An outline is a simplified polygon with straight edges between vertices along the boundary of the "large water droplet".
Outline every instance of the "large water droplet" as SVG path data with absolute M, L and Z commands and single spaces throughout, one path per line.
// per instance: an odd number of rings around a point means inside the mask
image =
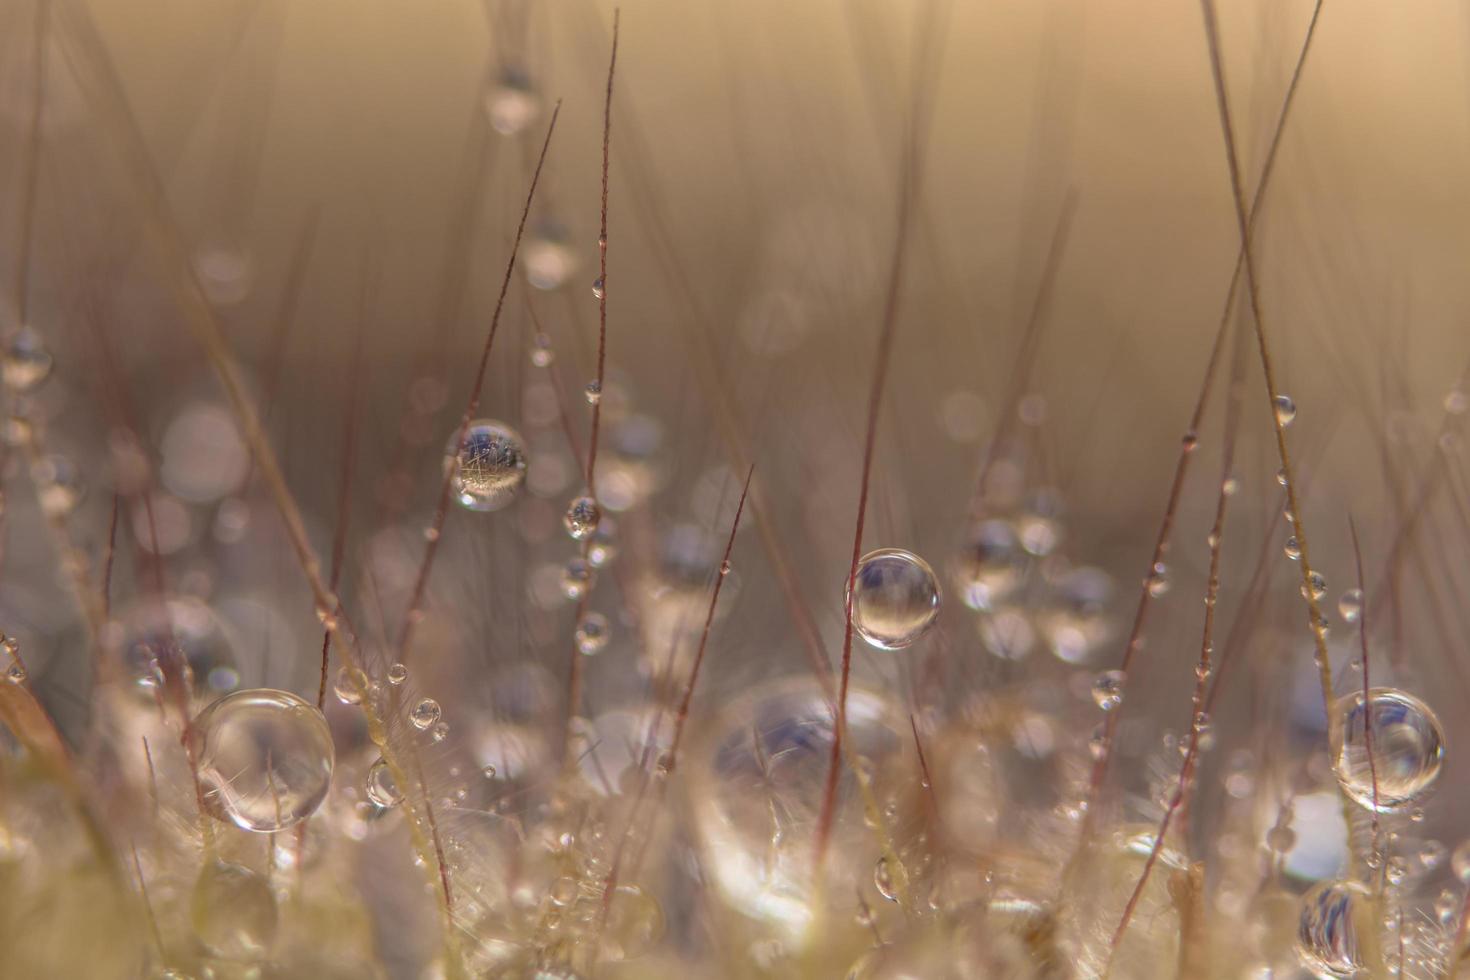
M 1443 756 L 1442 727 L 1431 709 L 1417 698 L 1393 687 L 1370 689 L 1366 703 L 1362 691 L 1347 696 L 1338 701 L 1339 722 L 1334 767 L 1343 789 L 1364 808 L 1375 809 L 1375 780 L 1376 776 L 1376 809 L 1386 812 L 1402 809 L 1420 798 L 1432 785 L 1441 771 Z M 1367 734 L 1370 723 L 1372 748 L 1371 765 Z
M 1363 948 L 1372 941 L 1374 929 L 1371 891 L 1361 883 L 1343 880 L 1330 880 L 1318 884 L 1302 896 L 1296 943 L 1298 952 L 1305 966 L 1319 976 L 1345 978 L 1360 976 L 1368 963 Z
M 205 805 L 212 815 L 251 831 L 272 832 L 291 827 L 315 812 L 327 795 L 334 762 L 334 750 L 330 731 L 321 712 L 295 694 L 271 689 L 242 690 L 215 701 L 194 720 L 194 736 L 198 741 L 198 767 Z
M 909 646 L 933 626 L 938 616 L 941 599 L 934 573 L 928 564 L 910 552 L 899 549 L 881 549 L 867 554 L 859 561 L 851 599 L 853 627 L 869 644 L 880 649 L 895 650 Z
M 453 435 L 446 449 L 446 470 L 452 470 L 451 489 L 460 504 L 470 510 L 484 512 L 498 510 L 509 504 L 525 480 L 527 461 L 522 439 L 513 429 L 496 420 L 482 419 L 471 423 L 460 446 L 456 448 Z
M 439 721 L 443 710 L 435 699 L 426 698 L 419 701 L 412 709 L 409 716 L 412 724 L 419 730 L 426 730 Z

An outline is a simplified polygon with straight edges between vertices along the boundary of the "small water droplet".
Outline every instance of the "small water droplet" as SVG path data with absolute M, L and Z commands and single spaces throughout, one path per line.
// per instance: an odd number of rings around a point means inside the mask
M 897 895 L 886 855 L 879 858 L 875 866 L 874 879 L 876 889 L 883 898 L 891 902 L 897 902 Z
M 1094 702 L 1104 711 L 1110 711 L 1116 708 L 1122 703 L 1126 676 L 1122 670 L 1108 670 L 1099 673 L 1094 679 L 1091 690 Z
M 1282 426 L 1289 426 L 1296 417 L 1297 409 L 1293 400 L 1285 394 L 1280 394 L 1275 397 L 1273 404 L 1276 421 Z
M 1326 580 L 1321 574 L 1314 571 L 1310 573 L 1307 579 L 1299 589 L 1303 597 L 1319 600 L 1325 595 L 1327 588 Z
M 364 673 L 358 668 L 346 665 L 338 669 L 335 679 L 333 688 L 335 696 L 344 704 L 353 705 L 360 704 L 363 700 L 367 687 L 367 679 Z
M 368 770 L 366 782 L 366 794 L 378 807 L 393 808 L 402 802 L 403 796 L 394 779 L 386 761 L 380 758 Z
M 597 612 L 589 612 L 578 622 L 575 632 L 576 645 L 580 653 L 587 656 L 595 655 L 604 649 L 609 639 L 610 627 L 605 616 Z
M 1343 620 L 1348 623 L 1356 623 L 1360 620 L 1363 608 L 1364 595 L 1361 589 L 1354 588 L 1346 591 L 1340 596 L 1338 604 L 1338 611 Z
M 430 698 L 425 698 L 418 702 L 410 712 L 410 721 L 418 730 L 426 730 L 439 721 L 442 711 L 438 702 Z
M 583 495 L 572 500 L 563 518 L 564 527 L 571 538 L 578 541 L 584 540 L 595 532 L 600 522 L 601 512 L 599 505 L 591 496 Z
M 596 299 L 601 300 L 605 298 L 605 287 L 604 280 L 600 277 L 593 280 L 592 291 L 593 295 Z
M 561 580 L 562 593 L 570 600 L 579 600 L 589 592 L 594 579 L 594 571 L 589 562 L 580 557 L 574 557 L 567 562 L 563 570 Z
M 591 405 L 598 405 L 602 398 L 602 385 L 597 379 L 588 382 L 584 390 L 584 392 L 587 402 Z
M 387 672 L 387 680 L 391 685 L 398 686 L 404 683 L 407 679 L 409 675 L 408 670 L 404 664 L 400 663 L 394 663 L 389 668 Z
M 53 367 L 53 360 L 38 331 L 29 326 L 23 326 L 8 339 L 0 366 L 0 380 L 14 392 L 25 393 L 34 389 L 49 377 Z
M 1287 557 L 1294 561 L 1299 560 L 1301 556 L 1301 549 L 1297 538 L 1293 536 L 1288 538 L 1284 547 L 1284 552 Z
M 1152 568 L 1144 584 L 1151 596 L 1159 598 L 1168 592 L 1171 584 L 1168 575 L 1168 569 L 1164 562 L 1157 562 Z

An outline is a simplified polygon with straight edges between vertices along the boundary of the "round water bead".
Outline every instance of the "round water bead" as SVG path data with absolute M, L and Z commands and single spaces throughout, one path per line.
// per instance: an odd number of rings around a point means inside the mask
M 366 791 L 370 800 L 380 807 L 387 808 L 395 807 L 402 802 L 403 796 L 386 761 L 380 758 L 369 769 L 366 779 Z
M 359 668 L 343 665 L 338 671 L 334 681 L 333 690 L 338 700 L 345 704 L 354 705 L 362 703 L 368 685 L 368 681 L 363 671 Z
M 151 698 L 163 676 L 163 669 L 176 662 L 183 664 L 187 691 L 204 699 L 233 691 L 240 682 L 230 634 L 216 614 L 199 599 L 180 597 L 161 601 L 149 600 L 131 608 L 116 622 L 109 625 L 106 635 L 108 644 L 122 663 L 125 678 L 138 690 Z
M 879 852 L 873 831 L 865 824 L 855 776 L 847 765 L 842 767 L 823 883 L 814 882 L 812 839 L 822 807 L 832 751 L 833 717 L 828 698 L 814 681 L 781 681 L 761 686 L 726 704 L 678 763 L 710 882 L 731 908 L 769 924 L 789 941 L 799 941 L 824 912 L 814 904 L 815 896 L 854 896 L 859 887 L 869 887 Z M 853 758 L 865 760 L 875 794 L 918 807 L 919 779 L 909 749 L 913 736 L 902 717 L 879 695 L 856 688 L 849 692 L 846 745 Z
M 485 105 L 491 128 L 503 135 L 515 135 L 523 131 L 536 119 L 541 109 L 541 98 L 534 88 L 528 74 L 518 67 L 509 67 L 502 72 L 496 84 L 486 96 Z
M 1364 595 L 1361 589 L 1353 588 L 1343 593 L 1338 602 L 1338 611 L 1343 620 L 1348 623 L 1357 623 L 1361 617 L 1364 601 Z
M 1370 959 L 1366 952 L 1374 941 L 1375 929 L 1372 894 L 1365 884 L 1346 880 L 1327 880 L 1316 885 L 1302 896 L 1296 942 L 1297 950 L 1304 965 L 1318 976 L 1332 978 L 1346 978 L 1362 976 Z
M 195 884 L 190 903 L 191 921 L 200 943 L 214 955 L 229 960 L 260 960 L 268 954 L 276 936 L 278 925 L 278 907 L 270 885 L 262 876 L 247 868 L 217 860 L 207 861 Z
M 251 831 L 272 832 L 291 827 L 312 814 L 326 797 L 334 764 L 334 749 L 330 731 L 322 712 L 290 692 L 262 688 L 239 691 L 215 701 L 195 718 L 193 736 L 197 741 L 198 768 L 205 806 L 213 816 Z
M 924 560 L 907 551 L 899 549 L 880 549 L 863 556 L 858 565 L 850 601 L 853 626 L 866 642 L 879 649 L 896 650 L 909 646 L 933 626 L 938 616 L 941 598 L 933 570 Z
M 1297 415 L 1297 408 L 1293 400 L 1285 394 L 1278 394 L 1273 401 L 1273 408 L 1275 417 L 1278 423 L 1283 426 L 1289 426 Z
M 410 713 L 410 721 L 418 730 L 426 730 L 439 721 L 442 713 L 440 705 L 435 699 L 425 698 L 418 702 L 412 709 Z
M 531 229 L 521 250 L 521 257 L 526 279 L 531 286 L 540 290 L 553 290 L 565 284 L 577 268 L 577 256 L 570 244 L 567 232 L 559 223 L 549 220 L 542 220 Z M 549 345 L 544 347 L 538 345 L 537 349 L 549 352 Z M 550 363 L 550 358 L 538 365 L 544 367 Z
M 593 568 L 587 560 L 580 557 L 574 557 L 567 562 L 563 570 L 561 580 L 562 593 L 570 600 L 580 600 L 590 589 L 595 576 Z
M 1370 689 L 1366 703 L 1361 690 L 1338 700 L 1339 723 L 1334 750 L 1334 769 L 1346 793 L 1363 806 L 1385 812 L 1401 810 L 1418 800 L 1431 787 L 1441 771 L 1444 751 L 1442 729 L 1436 716 L 1425 703 L 1401 690 L 1390 688 Z M 1371 723 L 1372 756 L 1370 761 L 1367 731 Z
M 1091 690 L 1093 699 L 1099 708 L 1105 711 L 1110 711 L 1116 708 L 1122 703 L 1126 676 L 1122 670 L 1107 670 L 1098 674 L 1093 683 Z
M 969 542 L 959 555 L 954 567 L 954 578 L 962 602 L 971 609 L 987 611 L 1006 601 L 1021 583 L 1026 565 L 1026 557 L 1014 528 L 1009 521 L 993 519 L 980 522 L 972 531 Z
M 597 612 L 589 612 L 578 622 L 575 632 L 575 639 L 578 650 L 584 655 L 592 656 L 602 651 L 608 642 L 610 630 L 609 624 L 605 616 Z
M 37 490 L 38 500 L 44 512 L 53 517 L 64 517 L 72 512 L 85 496 L 86 486 L 82 479 L 79 468 L 67 457 L 59 455 L 50 455 L 38 461 L 32 468 L 32 474 Z
M 54 362 L 38 331 L 29 326 L 22 326 L 7 342 L 0 366 L 0 378 L 10 390 L 20 393 L 30 392 L 50 376 Z
M 576 498 L 570 504 L 563 520 L 566 531 L 573 540 L 583 540 L 594 533 L 599 525 L 601 514 L 598 504 L 592 497 L 584 495 Z
M 405 665 L 401 663 L 394 663 L 389 668 L 387 672 L 387 680 L 391 685 L 398 686 L 404 683 L 409 677 L 408 671 Z
M 494 419 L 479 419 L 470 424 L 462 444 L 456 447 L 452 435 L 446 450 L 446 469 L 452 469 L 451 488 L 458 502 L 467 509 L 479 512 L 487 512 L 501 509 L 511 502 L 526 477 L 527 463 L 523 440 L 515 430 Z

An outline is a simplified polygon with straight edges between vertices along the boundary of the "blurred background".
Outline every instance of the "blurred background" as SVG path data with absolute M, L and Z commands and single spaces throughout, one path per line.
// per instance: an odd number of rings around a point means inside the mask
M 923 121 L 865 544 L 910 548 L 942 571 L 944 669 L 982 690 L 1020 671 L 1064 684 L 1117 664 L 1224 303 L 1239 243 L 1200 10 L 1189 2 L 642 2 L 623 9 L 611 135 L 602 501 L 632 562 L 593 595 L 615 625 L 608 651 L 586 667 L 588 716 L 639 695 L 661 656 L 632 596 L 646 571 L 703 589 L 728 529 L 745 463 L 755 462 L 766 527 L 745 521 L 699 704 L 712 704 L 760 678 L 808 669 L 792 608 L 808 607 L 826 661 L 837 657 L 870 382 L 889 280 L 909 122 Z M 559 522 L 580 488 L 597 343 L 596 277 L 603 100 L 612 17 L 607 3 L 444 0 L 51 0 L 38 157 L 30 156 L 38 5 L 14 0 L 0 7 L 1 213 L 6 331 L 20 327 L 19 292 L 56 365 L 31 407 L 64 479 L 82 495 L 65 518 L 73 541 L 99 563 L 120 494 L 112 602 L 123 608 L 161 567 L 170 591 L 204 597 L 233 633 L 240 682 L 314 692 L 322 633 L 307 589 L 208 364 L 179 312 L 192 273 L 243 368 L 319 554 L 346 520 L 341 588 L 381 666 L 402 619 L 442 476 L 441 460 L 470 389 L 551 107 L 562 106 L 491 355 L 479 415 L 505 421 L 524 435 L 531 468 L 522 498 L 501 514 L 450 512 L 432 580 L 420 678 L 453 700 L 561 715 L 573 614 L 557 583 L 571 550 Z M 1464 5 L 1326 2 L 1255 233 L 1264 319 L 1282 389 L 1299 407 L 1290 431 L 1313 560 L 1329 584 L 1328 609 L 1355 579 L 1347 516 L 1359 523 L 1380 676 L 1434 697 L 1455 745 L 1466 686 L 1466 465 L 1456 388 L 1470 352 L 1469 23 Z M 1281 549 L 1279 466 L 1250 321 L 1236 317 L 1179 511 L 1168 573 L 1128 699 L 1141 740 L 1187 723 L 1229 378 L 1235 372 L 1243 400 L 1220 610 L 1255 616 L 1215 722 L 1221 740 L 1274 713 L 1319 732 L 1305 613 Z M 1020 493 L 1047 492 L 1069 566 L 1100 569 L 1107 629 L 1061 659 L 1044 647 L 999 656 L 947 583 L 983 462 L 993 452 Z M 85 729 L 90 657 L 21 460 L 9 456 L 0 629 L 21 638 L 36 690 L 74 738 Z M 1254 191 L 1313 9 L 1311 2 L 1223 3 L 1220 39 L 1247 191 Z M 912 662 L 861 649 L 857 676 L 928 700 Z M 129 427 L 155 476 L 152 529 L 127 477 Z M 1265 553 L 1274 579 L 1264 599 L 1243 600 Z M 538 332 L 550 339 L 551 368 L 531 363 Z M 1464 762 L 1452 751 L 1445 787 L 1463 786 Z M 793 578 L 774 573 L 770 541 L 784 550 Z M 1357 637 L 1339 629 L 1331 645 L 1345 659 Z M 189 262 L 155 247 L 161 227 Z M 515 694 L 529 667 L 537 697 Z

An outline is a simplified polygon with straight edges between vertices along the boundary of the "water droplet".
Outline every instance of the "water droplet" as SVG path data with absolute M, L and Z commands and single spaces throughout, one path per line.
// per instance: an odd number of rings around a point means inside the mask
M 512 136 L 524 131 L 537 117 L 541 110 L 541 98 L 534 88 L 528 74 L 518 67 L 509 67 L 502 71 L 498 80 L 485 99 L 485 107 L 491 127 L 502 135 Z
M 1014 528 L 1009 522 L 997 519 L 984 521 L 975 526 L 968 543 L 955 562 L 954 578 L 962 602 L 971 609 L 987 612 L 1008 599 L 1021 583 L 1026 561 Z
M 22 326 L 7 342 L 0 366 L 0 380 L 14 392 L 23 393 L 31 391 L 48 378 L 53 368 L 53 360 L 38 331 L 29 326 Z
M 1383 812 L 1405 809 L 1419 799 L 1432 785 L 1441 771 L 1443 755 L 1442 728 L 1432 710 L 1416 697 L 1391 687 L 1369 690 L 1367 702 L 1359 691 L 1338 701 L 1339 727 L 1334 769 L 1346 793 L 1367 809 L 1375 808 L 1375 774 L 1377 809 Z M 1372 724 L 1372 759 L 1369 763 L 1367 725 Z
M 482 775 L 487 779 L 493 779 L 497 776 L 497 771 L 494 765 L 486 765 L 482 770 Z
M 1233 476 L 1229 476 L 1222 481 L 1221 490 L 1222 494 L 1228 497 L 1233 495 L 1239 490 L 1239 479 Z
M 1277 822 L 1267 832 L 1265 840 L 1267 848 L 1275 853 L 1283 855 L 1288 853 L 1295 847 L 1297 836 L 1294 830 L 1288 825 Z
M 551 338 L 543 333 L 537 333 L 534 339 L 530 356 L 531 362 L 534 366 L 544 368 L 550 366 L 554 360 L 554 353 Z
M 360 704 L 363 700 L 367 687 L 367 677 L 360 668 L 344 665 L 338 671 L 335 678 L 333 690 L 335 695 L 342 703 L 350 705 Z
M 1105 725 L 1098 725 L 1091 734 L 1088 741 L 1088 753 L 1095 760 L 1101 760 L 1107 752 L 1107 734 Z
M 1093 681 L 1091 692 L 1094 701 L 1103 711 L 1110 711 L 1116 708 L 1122 703 L 1126 676 L 1122 670 L 1108 670 L 1099 673 Z
M 428 729 L 440 720 L 442 712 L 439 702 L 430 698 L 424 698 L 415 705 L 410 712 L 409 718 L 414 727 L 422 731 Z
M 563 518 L 564 527 L 571 538 L 578 541 L 584 540 L 595 532 L 600 522 L 601 516 L 600 507 L 591 496 L 583 495 L 572 500 Z
M 7 666 L 5 672 L 5 680 L 10 683 L 20 684 L 25 682 L 27 678 L 27 671 L 20 661 L 12 660 Z
M 1042 489 L 1035 492 L 1028 497 L 1016 522 L 1017 535 L 1026 553 L 1040 557 L 1050 554 L 1060 541 L 1062 527 L 1059 519 L 1062 511 L 1061 496 L 1054 491 Z
M 875 865 L 874 880 L 876 889 L 883 898 L 891 902 L 897 902 L 897 894 L 890 870 L 888 859 L 884 856 L 879 858 Z
M 1294 561 L 1299 560 L 1301 556 L 1301 549 L 1297 538 L 1293 536 L 1287 539 L 1284 549 L 1285 556 Z
M 225 696 L 201 712 L 194 722 L 199 775 L 205 806 L 213 816 L 251 831 L 272 832 L 293 826 L 313 813 L 326 797 L 334 764 L 333 742 L 324 715 L 313 706 L 290 692 L 253 688 Z
M 278 926 L 278 907 L 270 884 L 264 877 L 245 867 L 217 860 L 208 860 L 202 869 L 191 894 L 190 911 L 192 926 L 201 944 L 215 955 L 228 960 L 259 960 L 267 955 L 274 941 Z
M 1451 855 L 1451 868 L 1455 876 L 1463 882 L 1470 882 L 1470 839 L 1466 839 L 1456 846 Z
M 1284 468 L 1279 468 L 1276 474 L 1276 480 L 1280 486 L 1285 487 L 1288 483 L 1288 478 L 1286 469 Z
M 600 276 L 594 280 L 592 287 L 592 293 L 596 299 L 601 300 L 605 298 L 605 288 L 604 281 Z
M 460 446 L 455 447 L 453 434 L 446 449 L 445 471 L 452 471 L 451 489 L 459 503 L 468 510 L 483 512 L 499 510 L 511 501 L 525 480 L 527 461 L 522 439 L 513 429 L 495 420 L 481 419 L 471 423 Z
M 611 517 L 603 516 L 587 545 L 586 558 L 593 568 L 600 569 L 606 566 L 617 556 L 617 544 L 615 536 L 615 523 Z
M 1276 421 L 1282 426 L 1289 426 L 1296 417 L 1297 409 L 1293 400 L 1285 394 L 1280 394 L 1275 397 L 1273 404 Z
M 1329 880 L 1318 884 L 1302 896 L 1296 942 L 1298 953 L 1308 969 L 1326 977 L 1345 978 L 1361 976 L 1366 964 L 1359 947 L 1370 942 L 1374 929 L 1371 891 L 1361 883 L 1342 880 Z
M 563 570 L 561 580 L 562 593 L 570 600 L 580 600 L 590 589 L 594 579 L 594 571 L 589 562 L 580 557 L 574 557 L 567 562 Z
M 1340 596 L 1338 604 L 1338 611 L 1343 620 L 1348 623 L 1357 623 L 1361 617 L 1364 599 L 1364 595 L 1361 589 L 1354 588 L 1346 591 Z
M 396 686 L 402 685 L 407 679 L 409 675 L 406 666 L 401 663 L 394 663 L 389 668 L 387 672 L 387 679 L 390 684 Z
M 1314 571 L 1310 573 L 1307 580 L 1299 589 L 1304 599 L 1309 597 L 1314 600 L 1319 600 L 1325 595 L 1327 588 L 1327 583 L 1321 574 Z
M 938 616 L 941 599 L 934 573 L 928 564 L 910 552 L 899 549 L 882 549 L 866 554 L 858 563 L 853 591 L 849 597 L 853 627 L 871 645 L 879 649 L 896 650 L 909 646 L 932 627 Z
M 578 623 L 575 630 L 575 640 L 577 648 L 583 655 L 592 656 L 602 651 L 608 642 L 610 630 L 606 617 L 599 612 L 588 612 Z
M 584 392 L 587 402 L 591 405 L 598 405 L 602 398 L 602 385 L 597 379 L 588 382 L 584 390 Z
M 449 733 L 449 726 L 447 722 L 440 720 L 431 730 L 431 738 L 433 742 L 438 743 L 443 742 L 447 737 Z
M 552 290 L 560 288 L 573 276 L 578 264 L 578 258 L 565 227 L 555 220 L 541 219 L 529 230 L 521 249 L 521 260 L 527 283 L 539 290 Z M 532 351 L 532 363 L 539 367 L 547 367 L 552 361 L 549 339 L 538 333 L 536 348 Z M 538 352 L 546 355 L 544 361 L 537 358 Z
M 65 517 L 73 511 L 85 496 L 86 487 L 78 467 L 67 456 L 51 455 L 40 460 L 32 468 L 32 475 L 37 488 L 38 500 L 44 512 L 51 517 Z
M 1144 583 L 1150 595 L 1154 597 L 1160 597 L 1166 594 L 1169 590 L 1171 583 L 1168 577 L 1168 567 L 1162 562 L 1156 562 L 1152 568 Z
M 1421 867 L 1427 871 L 1433 871 L 1441 865 L 1448 853 L 1447 847 L 1440 841 L 1431 839 L 1422 842 L 1418 851 L 1417 858 Z
M 366 781 L 366 793 L 373 803 L 384 808 L 393 808 L 402 802 L 403 796 L 386 761 L 380 758 L 368 770 Z

